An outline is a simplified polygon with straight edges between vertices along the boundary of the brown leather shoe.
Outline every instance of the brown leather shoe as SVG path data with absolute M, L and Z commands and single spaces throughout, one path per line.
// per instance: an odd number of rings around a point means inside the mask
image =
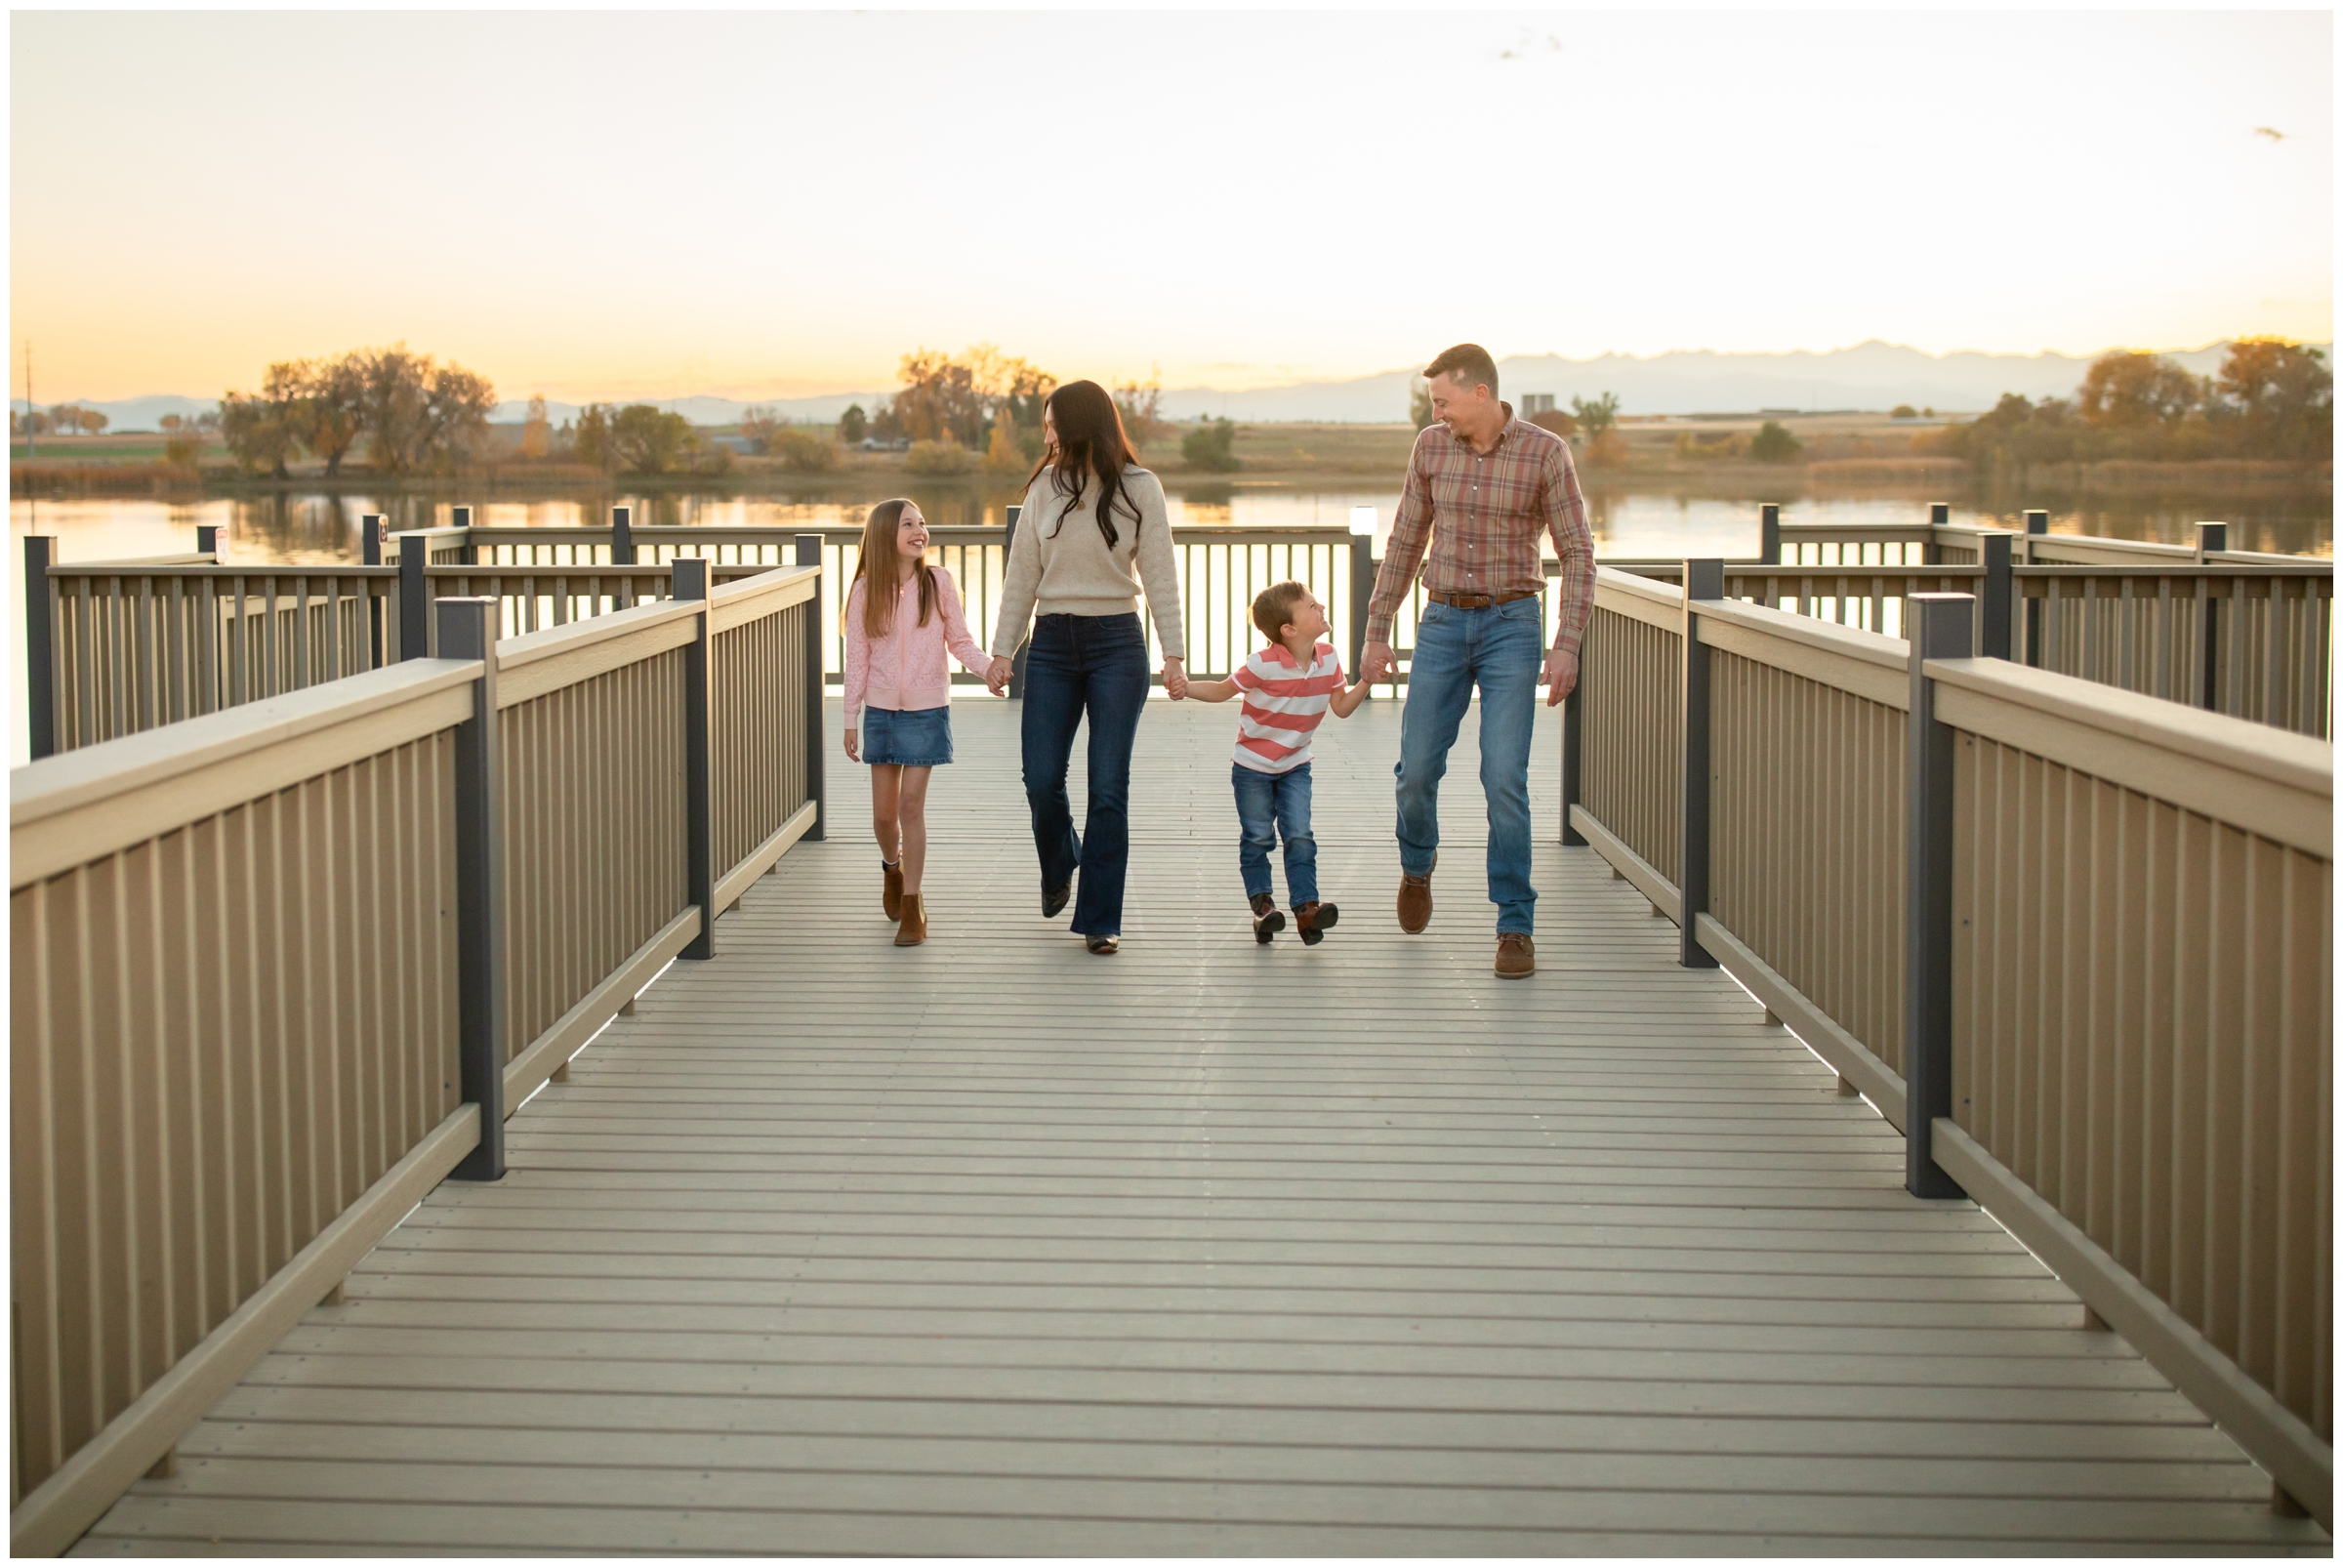
M 886 918 L 890 920 L 899 920 L 902 914 L 903 887 L 903 877 L 900 863 L 889 865 L 883 862 L 883 905 Z
M 907 894 L 902 896 L 900 925 L 894 940 L 895 946 L 908 946 L 921 945 L 926 938 L 926 920 L 923 894 Z
M 1287 923 L 1286 916 L 1275 908 L 1272 895 L 1265 893 L 1250 899 L 1256 944 L 1266 945 L 1272 941 L 1276 932 L 1283 929 Z
M 1296 923 L 1301 939 L 1305 945 L 1314 946 L 1323 940 L 1324 932 L 1336 925 L 1338 917 L 1338 909 L 1334 903 L 1313 902 L 1296 906 L 1295 913 Z
M 1535 970 L 1534 943 L 1530 934 L 1517 932 L 1500 932 L 1494 971 L 1498 977 L 1514 978 L 1531 976 Z
M 1435 851 L 1432 869 L 1420 878 L 1403 875 L 1397 900 L 1397 918 L 1403 932 L 1410 934 L 1421 933 L 1428 924 L 1432 909 L 1430 888 L 1431 871 L 1436 871 L 1437 855 Z

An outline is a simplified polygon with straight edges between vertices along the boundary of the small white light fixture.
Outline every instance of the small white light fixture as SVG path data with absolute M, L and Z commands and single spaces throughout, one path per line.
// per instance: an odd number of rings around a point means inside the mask
M 1377 507 L 1371 505 L 1352 507 L 1349 511 L 1348 530 L 1353 536 L 1372 537 L 1377 533 L 1378 519 Z

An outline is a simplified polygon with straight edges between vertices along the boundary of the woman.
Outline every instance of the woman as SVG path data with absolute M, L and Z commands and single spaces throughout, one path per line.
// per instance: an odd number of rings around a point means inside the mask
M 1175 560 L 1163 489 L 1155 475 L 1138 466 L 1110 394 L 1091 381 L 1058 387 L 1045 405 L 1046 451 L 1030 481 L 1006 574 L 987 684 L 998 694 L 1007 683 L 1013 655 L 1039 603 L 1025 672 L 1021 761 L 1041 870 L 1043 917 L 1054 918 L 1080 886 L 1072 926 L 1093 955 L 1109 955 L 1118 949 L 1128 862 L 1130 755 L 1150 681 L 1136 600 L 1144 591 L 1164 654 L 1164 685 L 1175 695 L 1185 691 L 1183 630 Z M 1089 725 L 1088 816 L 1081 836 L 1074 831 L 1065 780 L 1073 739 L 1087 712 Z

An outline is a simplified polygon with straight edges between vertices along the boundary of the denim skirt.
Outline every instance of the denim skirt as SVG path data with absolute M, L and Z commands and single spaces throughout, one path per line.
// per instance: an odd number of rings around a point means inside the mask
M 875 765 L 931 766 L 949 764 L 954 761 L 949 703 L 932 709 L 902 712 L 868 706 L 863 710 L 861 745 L 864 763 Z

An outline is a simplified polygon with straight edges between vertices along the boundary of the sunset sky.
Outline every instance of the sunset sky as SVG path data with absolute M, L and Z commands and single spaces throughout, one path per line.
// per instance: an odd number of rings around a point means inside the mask
M 250 387 L 267 361 L 399 340 L 487 374 L 506 397 L 785 396 L 887 386 L 903 351 L 992 341 L 1059 374 L 1233 387 L 1383 371 L 1468 337 L 1505 353 L 1827 349 L 1877 337 L 1936 351 L 2193 346 L 2247 333 L 2332 337 L 2332 21 L 2326 13 L 1609 14 L 1234 13 L 18 13 L 12 14 L 11 393 L 31 339 L 44 402 Z

